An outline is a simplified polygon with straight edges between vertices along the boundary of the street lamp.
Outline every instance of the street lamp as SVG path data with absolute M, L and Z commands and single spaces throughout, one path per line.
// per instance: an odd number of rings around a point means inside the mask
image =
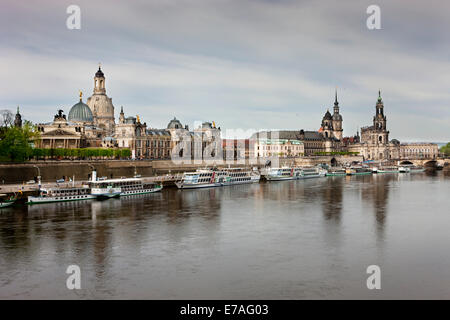
M 92 171 L 91 180 L 94 181 L 96 180 L 96 171 L 94 166 L 88 163 L 87 165 L 92 169 Z
M 40 191 L 41 185 L 41 176 L 39 167 L 36 165 L 34 165 L 32 166 L 38 170 L 38 177 L 37 175 L 38 183 L 38 188 Z

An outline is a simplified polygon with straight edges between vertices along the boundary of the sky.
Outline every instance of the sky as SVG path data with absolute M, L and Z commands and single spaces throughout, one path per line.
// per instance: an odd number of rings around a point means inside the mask
M 403 141 L 450 141 L 450 18 L 450 2 L 444 0 L 330 1 L 208 0 L 86 1 L 82 0 L 24 1 L 0 0 L 0 108 L 15 111 L 18 105 L 24 118 L 36 123 L 52 121 L 57 109 L 62 108 L 67 114 L 73 104 L 78 103 L 78 91 L 83 90 L 85 99 L 93 93 L 93 78 L 100 62 L 105 73 L 107 94 L 112 98 L 117 117 L 122 105 L 127 116 L 139 116 L 149 127 L 164 128 L 173 116 L 191 127 L 201 121 L 215 121 L 225 134 L 234 130 L 245 136 L 254 130 L 267 129 L 317 130 L 327 109 L 333 110 L 334 94 L 337 89 L 345 136 L 354 135 L 359 127 L 372 124 L 379 88 L 383 98 L 391 137 Z M 74 4 L 81 8 L 81 30 L 71 30 L 66 27 L 67 7 Z M 381 10 L 381 30 L 369 30 L 366 25 L 368 5 L 377 4 Z

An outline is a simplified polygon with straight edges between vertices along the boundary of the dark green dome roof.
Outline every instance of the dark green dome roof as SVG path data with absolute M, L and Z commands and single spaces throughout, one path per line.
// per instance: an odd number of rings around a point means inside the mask
M 93 115 L 91 110 L 88 105 L 84 104 L 80 98 L 80 101 L 71 108 L 68 115 L 68 121 L 77 122 L 93 122 Z

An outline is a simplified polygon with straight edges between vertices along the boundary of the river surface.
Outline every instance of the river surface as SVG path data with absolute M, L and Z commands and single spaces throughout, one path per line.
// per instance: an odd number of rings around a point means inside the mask
M 113 299 L 345 299 L 450 298 L 450 177 L 442 172 L 441 173 L 389 174 L 353 177 L 331 177 L 307 180 L 263 183 L 210 189 L 189 190 L 165 189 L 160 193 L 103 201 L 94 200 L 7 208 L 0 211 L 0 299 L 61 299 Z M 81 290 L 70 290 L 66 288 L 67 266 L 76 264 L 81 269 Z M 369 290 L 365 282 L 370 275 L 365 272 L 369 265 L 379 265 L 381 272 L 381 290 Z

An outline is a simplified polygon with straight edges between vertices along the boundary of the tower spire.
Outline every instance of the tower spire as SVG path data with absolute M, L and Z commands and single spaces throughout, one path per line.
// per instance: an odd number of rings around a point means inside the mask
M 337 88 L 336 86 L 335 93 L 335 104 L 338 104 L 337 95 Z

